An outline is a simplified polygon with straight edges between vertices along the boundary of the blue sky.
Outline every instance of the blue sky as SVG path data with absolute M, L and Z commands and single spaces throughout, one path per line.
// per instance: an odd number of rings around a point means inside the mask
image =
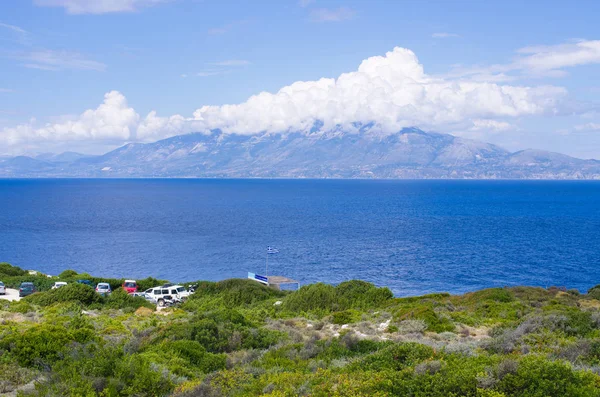
M 97 154 L 130 141 L 151 141 L 180 133 L 213 128 L 235 133 L 302 129 L 323 117 L 327 129 L 356 121 L 381 123 L 382 134 L 409 125 L 497 143 L 510 149 L 539 148 L 587 158 L 600 158 L 600 35 L 596 17 L 600 14 L 600 2 L 504 1 L 376 1 L 278 0 L 253 2 L 201 0 L 3 0 L 0 5 L 0 155 L 70 150 Z M 285 94 L 248 98 L 262 92 L 273 93 L 300 80 L 309 83 L 283 90 Z M 347 72 L 355 72 L 344 79 L 337 78 Z M 319 78 L 333 79 L 318 84 Z M 224 103 L 240 106 L 223 108 Z M 358 67 L 369 58 L 362 71 Z

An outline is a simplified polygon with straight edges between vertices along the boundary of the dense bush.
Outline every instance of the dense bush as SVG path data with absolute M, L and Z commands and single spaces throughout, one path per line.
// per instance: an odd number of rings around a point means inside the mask
M 69 269 L 60 273 L 58 277 L 61 279 L 67 279 L 75 277 L 78 273 L 76 271 Z
M 72 283 L 60 288 L 34 294 L 27 297 L 24 300 L 30 303 L 42 306 L 48 306 L 56 303 L 65 302 L 76 302 L 85 305 L 90 305 L 95 303 L 99 303 L 103 301 L 102 297 L 96 293 L 94 289 L 87 285 L 76 283 Z
M 5 350 L 10 352 L 22 366 L 29 367 L 35 366 L 42 368 L 49 365 L 62 358 L 67 349 L 69 343 L 75 341 L 75 337 L 65 327 L 56 325 L 44 324 L 27 329 L 23 333 L 15 332 L 4 336 L 0 341 L 0 347 Z
M 587 295 L 591 298 L 595 299 L 600 300 L 600 285 L 596 285 L 587 291 Z
M 237 307 L 242 307 L 264 301 L 269 299 L 283 297 L 286 293 L 248 279 L 230 279 L 218 282 L 203 282 L 199 283 L 195 293 L 189 299 L 188 309 L 195 307 L 200 303 L 204 305 L 211 304 L 216 307 L 226 307 L 230 308 Z
M 516 371 L 507 374 L 498 382 L 497 389 L 508 396 L 531 397 L 543 396 L 554 397 L 568 396 L 573 397 L 587 397 L 600 396 L 599 377 L 589 372 L 574 371 L 572 367 L 568 364 L 557 361 L 550 361 L 540 357 L 527 357 L 520 362 Z
M 414 366 L 423 361 L 433 357 L 434 351 L 431 347 L 416 343 L 400 343 L 389 346 L 358 361 L 352 364 L 351 368 L 355 370 L 373 370 L 377 371 L 390 370 L 398 371 L 408 367 Z
M 392 292 L 387 288 L 378 288 L 372 284 L 362 281 L 355 280 L 342 283 L 335 287 L 327 284 L 320 283 L 308 285 L 301 288 L 296 292 L 285 298 L 283 307 L 287 310 L 297 312 L 320 311 L 328 312 L 335 311 L 341 311 L 349 309 L 361 309 L 376 308 L 381 306 L 393 298 Z
M 0 264 L 0 277 L 5 278 L 3 277 L 8 277 L 23 276 L 28 274 L 28 272 L 27 271 L 15 266 L 13 266 L 8 263 L 3 262 L 1 263 Z
M 154 304 L 150 303 L 141 297 L 134 297 L 130 295 L 124 290 L 122 288 L 118 288 L 112 292 L 109 296 L 104 299 L 104 305 L 109 308 L 118 309 L 124 309 L 128 308 L 133 309 L 137 309 L 141 307 L 145 307 L 153 309 L 156 308 Z M 61 289 L 66 287 L 62 287 Z
M 93 289 L 71 281 L 81 278 L 96 282 L 108 280 L 117 287 L 122 281 L 63 272 L 69 286 L 33 295 L 18 302 L 0 303 L 0 392 L 37 378 L 36 390 L 22 395 L 51 396 L 284 396 L 307 395 L 315 396 L 510 397 L 599 396 L 600 376 L 596 374 L 600 359 L 600 310 L 590 296 L 526 287 L 489 289 L 459 296 L 440 294 L 394 299 L 388 290 L 358 280 L 335 286 L 320 284 L 306 286 L 295 292 L 279 292 L 249 280 L 227 280 L 218 283 L 200 282 L 198 292 L 180 307 L 157 313 L 132 310 L 147 305 L 143 299 L 131 297 L 118 287 L 107 299 L 97 295 Z M 8 277 L 9 281 L 27 278 L 44 285 L 57 280 L 23 274 Z M 145 279 L 148 288 L 164 283 L 158 280 Z

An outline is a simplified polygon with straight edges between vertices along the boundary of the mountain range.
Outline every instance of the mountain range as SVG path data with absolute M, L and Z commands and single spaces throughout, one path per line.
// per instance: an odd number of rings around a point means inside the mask
M 0 177 L 123 177 L 193 177 L 224 178 L 408 178 L 503 179 L 600 179 L 600 161 L 578 159 L 566 155 L 538 150 L 526 150 L 511 152 L 495 145 L 445 134 L 425 132 L 417 128 L 407 128 L 390 135 L 373 134 L 368 128 L 362 128 L 357 132 L 334 131 L 325 133 L 316 131 L 274 134 L 270 133 L 251 135 L 226 134 L 217 130 L 208 134 L 196 133 L 176 136 L 152 143 L 130 143 L 102 155 L 91 156 L 70 152 L 59 154 L 45 153 L 34 157 L 22 156 L 0 158 Z

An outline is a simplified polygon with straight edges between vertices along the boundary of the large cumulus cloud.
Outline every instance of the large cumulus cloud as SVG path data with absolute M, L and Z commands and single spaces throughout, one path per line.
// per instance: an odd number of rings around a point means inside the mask
M 428 129 L 447 129 L 451 126 L 480 129 L 486 126 L 505 126 L 510 118 L 554 112 L 567 91 L 563 87 L 547 86 L 532 87 L 502 84 L 458 77 L 436 77 L 426 74 L 413 51 L 398 47 L 382 56 L 374 56 L 363 61 L 356 71 L 343 74 L 336 78 L 324 78 L 314 81 L 300 81 L 284 87 L 275 93 L 262 92 L 239 104 L 200 107 L 189 117 L 178 115 L 162 117 L 153 111 L 143 118 L 127 104 L 125 97 L 117 91 L 107 93 L 102 104 L 96 109 L 87 110 L 77 117 L 39 127 L 33 122 L 0 131 L 0 144 L 17 145 L 21 142 L 90 140 L 149 141 L 194 131 L 205 132 L 214 129 L 220 129 L 227 133 L 252 134 L 263 132 L 309 131 L 317 121 L 322 124 L 321 131 L 342 127 L 352 131 L 354 123 L 374 123 L 374 132 L 389 133 L 410 125 Z
M 539 114 L 553 110 L 566 92 L 563 88 L 550 86 L 532 87 L 501 85 L 493 83 L 435 78 L 426 74 L 414 53 L 407 49 L 397 47 L 383 56 L 374 56 L 363 61 L 357 71 L 343 74 L 336 79 L 321 79 L 317 81 L 300 82 L 284 87 L 274 94 L 263 92 L 238 105 L 205 106 L 194 112 L 194 119 L 202 121 L 207 128 L 219 128 L 227 132 L 250 134 L 260 131 L 284 131 L 289 129 L 300 130 L 310 128 L 316 120 L 323 121 L 325 130 L 339 125 L 348 127 L 355 122 L 376 122 L 384 132 L 391 132 L 406 126 L 419 126 L 425 128 L 434 128 L 473 119 L 511 117 Z

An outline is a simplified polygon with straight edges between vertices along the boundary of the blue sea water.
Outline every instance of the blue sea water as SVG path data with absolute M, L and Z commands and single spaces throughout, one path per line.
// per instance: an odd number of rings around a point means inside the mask
M 390 288 L 398 296 L 438 292 L 460 293 L 487 287 L 511 285 L 562 286 L 583 290 L 600 283 L 600 183 L 566 181 L 423 181 L 308 180 L 148 180 L 0 180 L 0 261 L 53 274 L 69 269 L 101 275 L 132 278 L 151 276 L 178 281 L 245 277 L 248 271 L 265 273 L 266 245 L 276 246 L 281 253 L 269 256 L 269 273 L 295 278 L 305 284 L 319 281 L 335 283 L 350 279 L 362 279 Z

